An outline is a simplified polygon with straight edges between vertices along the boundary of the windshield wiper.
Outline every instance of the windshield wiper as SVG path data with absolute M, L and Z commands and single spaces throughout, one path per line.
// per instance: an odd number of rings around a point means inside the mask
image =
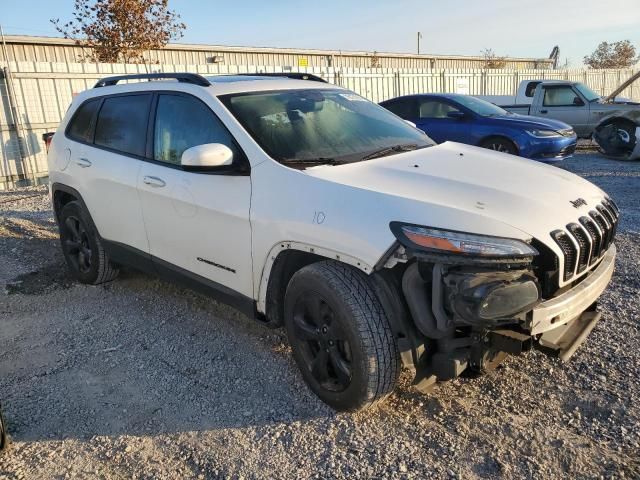
M 423 147 L 420 147 L 416 144 L 404 144 L 400 145 L 395 145 L 390 147 L 386 147 L 368 154 L 360 160 L 369 160 L 382 157 L 387 156 L 394 153 L 398 153 L 412 151 Z
M 279 162 L 288 166 L 300 166 L 307 167 L 321 165 L 340 165 L 346 162 L 341 162 L 333 158 L 327 157 L 316 157 L 318 158 L 304 159 L 283 159 Z

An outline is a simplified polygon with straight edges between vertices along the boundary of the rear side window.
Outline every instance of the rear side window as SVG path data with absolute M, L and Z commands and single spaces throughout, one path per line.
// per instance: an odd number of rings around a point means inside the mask
M 128 95 L 106 98 L 98 115 L 94 143 L 99 146 L 105 147 L 125 153 L 144 157 L 145 152 L 147 125 L 151 94 L 142 95 Z
M 239 159 L 239 152 L 231 135 L 213 112 L 203 103 L 195 98 L 179 95 L 161 94 L 158 98 L 158 102 L 156 114 L 154 138 L 154 159 L 160 161 L 171 164 L 180 165 L 182 153 L 189 148 L 200 145 L 211 143 L 224 144 L 232 150 L 235 159 Z
M 410 120 L 416 118 L 416 111 L 414 99 L 400 99 L 392 101 L 382 104 L 385 108 L 398 116 L 404 119 Z
M 79 107 L 69 124 L 67 132 L 72 139 L 84 142 L 92 142 L 92 122 L 96 111 L 100 103 L 101 102 L 97 99 L 86 102 Z
M 541 82 L 529 82 L 527 85 L 525 92 L 525 96 L 528 97 L 533 97 L 536 89 L 537 87 Z
M 436 100 L 425 100 L 420 103 L 419 115 L 421 119 L 427 119 L 431 118 L 438 119 L 444 119 L 448 118 L 448 113 L 451 112 L 460 111 L 452 106 L 444 102 Z

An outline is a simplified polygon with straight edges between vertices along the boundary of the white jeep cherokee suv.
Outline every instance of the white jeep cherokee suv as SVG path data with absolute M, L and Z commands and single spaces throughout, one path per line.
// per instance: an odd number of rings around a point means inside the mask
M 115 279 L 119 265 L 128 265 L 186 283 L 273 327 L 285 326 L 297 364 L 310 388 L 326 403 L 339 410 L 357 410 L 374 404 L 393 391 L 402 365 L 414 372 L 414 385 L 425 392 L 436 382 L 492 368 L 508 353 L 518 354 L 533 346 L 568 359 L 600 318 L 594 305 L 612 277 L 616 251 L 613 241 L 620 210 L 600 188 L 566 171 L 510 155 L 449 142 L 436 147 L 428 137 L 388 111 L 354 93 L 314 78 L 296 79 L 264 75 L 205 77 L 193 74 L 152 74 L 107 78 L 75 98 L 52 141 L 49 154 L 50 188 L 64 255 L 72 273 L 81 283 L 96 284 Z M 132 79 L 164 80 L 119 84 Z

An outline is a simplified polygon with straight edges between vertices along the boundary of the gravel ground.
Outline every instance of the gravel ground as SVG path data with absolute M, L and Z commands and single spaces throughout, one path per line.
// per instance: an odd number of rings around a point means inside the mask
M 290 478 L 640 478 L 640 389 L 637 377 L 640 366 L 640 207 L 640 163 L 612 162 L 592 153 L 581 152 L 561 165 L 604 187 L 618 203 L 624 213 L 617 240 L 620 254 L 613 282 L 602 298 L 603 319 L 568 365 L 535 352 L 509 359 L 496 371 L 479 379 L 460 379 L 440 385 L 426 397 L 409 388 L 407 377 L 388 402 L 373 412 L 355 415 L 333 413 L 307 390 L 291 358 L 284 333 L 266 329 L 214 301 L 135 271 L 124 271 L 116 282 L 95 288 L 74 283 L 66 273 L 46 192 L 43 188 L 0 192 L 0 395 L 13 443 L 0 458 L 0 478 Z

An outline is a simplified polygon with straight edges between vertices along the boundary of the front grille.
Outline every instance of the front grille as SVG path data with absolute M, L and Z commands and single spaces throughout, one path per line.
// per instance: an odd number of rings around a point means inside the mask
M 584 216 L 580 218 L 580 222 L 587 231 L 591 239 L 592 243 L 591 257 L 590 264 L 593 264 L 600 256 L 602 252 L 602 245 L 603 247 L 602 236 L 600 230 L 591 218 Z
M 552 236 L 563 252 L 564 258 L 564 278 L 565 280 L 573 275 L 576 266 L 577 256 L 577 249 L 570 239 L 568 234 L 563 231 L 560 230 L 552 232 Z
M 591 245 L 592 243 L 587 233 L 581 226 L 575 223 L 567 225 L 567 228 L 577 242 L 578 244 L 578 256 L 577 273 L 582 273 L 588 266 L 591 255 Z
M 589 212 L 589 216 L 583 216 L 579 219 L 579 223 L 569 223 L 565 229 L 559 229 L 551 232 L 551 236 L 560 248 L 563 255 L 564 265 L 563 278 L 565 282 L 582 273 L 597 262 L 608 249 L 614 239 L 619 218 L 619 210 L 613 201 L 606 199 Z

